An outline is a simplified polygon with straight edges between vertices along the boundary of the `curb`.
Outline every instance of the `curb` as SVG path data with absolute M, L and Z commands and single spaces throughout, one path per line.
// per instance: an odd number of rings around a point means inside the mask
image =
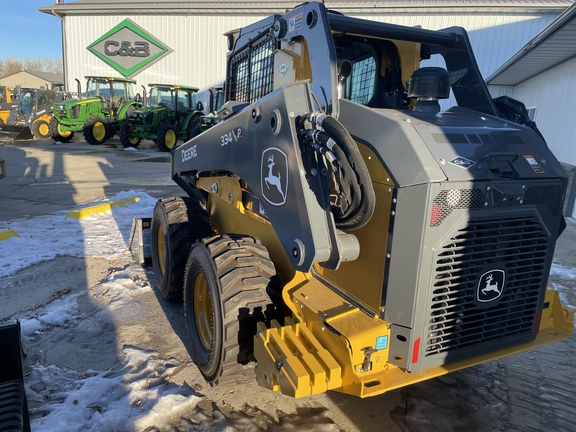
M 13 237 L 20 237 L 20 235 L 18 233 L 11 229 L 3 229 L 5 230 L 0 230 L 0 241 L 6 240 Z
M 134 197 L 102 204 L 86 207 L 79 210 L 72 211 L 67 214 L 66 218 L 82 219 L 89 216 L 96 214 L 105 212 L 110 210 L 114 207 L 121 207 L 129 203 L 133 203 L 139 201 L 141 197 Z

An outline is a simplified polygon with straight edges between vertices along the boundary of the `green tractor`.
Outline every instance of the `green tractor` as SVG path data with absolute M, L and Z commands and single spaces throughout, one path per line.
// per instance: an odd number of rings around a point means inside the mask
M 123 147 L 137 147 L 143 139 L 154 140 L 160 151 L 168 152 L 176 146 L 178 140 L 187 141 L 202 132 L 203 106 L 201 102 L 196 103 L 196 94 L 199 88 L 190 86 L 163 84 L 148 84 L 151 88 L 147 105 L 132 111 L 130 116 L 121 125 L 119 133 L 120 141 Z
M 53 109 L 53 119 L 50 125 L 50 133 L 52 138 L 57 141 L 66 142 L 70 140 L 75 132 L 82 131 L 85 139 L 88 143 L 94 145 L 103 144 L 106 140 L 114 135 L 122 121 L 128 117 L 132 111 L 141 106 L 139 95 L 134 96 L 133 86 L 136 82 L 130 79 L 111 77 L 87 76 L 86 98 L 73 99 L 54 104 Z M 78 95 L 81 95 L 80 82 L 76 80 L 78 84 Z

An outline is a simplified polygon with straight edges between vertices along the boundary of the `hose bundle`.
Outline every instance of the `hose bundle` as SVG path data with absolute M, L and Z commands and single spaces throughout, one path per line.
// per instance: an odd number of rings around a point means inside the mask
M 332 167 L 334 177 L 338 177 L 335 187 L 339 200 L 331 205 L 337 229 L 352 230 L 360 228 L 368 222 L 373 214 L 375 207 L 375 195 L 368 169 L 355 142 L 346 129 L 335 118 L 323 113 L 313 113 L 304 117 L 315 126 L 322 129 L 309 129 L 304 131 L 304 140 L 325 157 Z

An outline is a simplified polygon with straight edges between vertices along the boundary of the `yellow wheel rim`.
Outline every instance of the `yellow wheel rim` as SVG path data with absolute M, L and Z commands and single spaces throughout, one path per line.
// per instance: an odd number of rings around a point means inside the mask
M 166 147 L 171 148 L 169 149 L 173 148 L 177 141 L 176 135 L 174 131 L 170 129 L 170 130 L 167 131 L 165 135 L 165 143 Z
M 165 241 L 164 232 L 161 226 L 159 226 L 157 232 L 157 255 L 159 268 L 162 275 L 164 276 L 166 272 L 166 248 Z
M 72 131 L 66 131 L 61 129 L 61 125 L 59 123 L 58 125 L 58 133 L 61 137 L 66 138 L 72 134 Z
M 99 141 L 104 140 L 104 139 L 106 135 L 106 129 L 105 125 L 101 122 L 95 122 L 93 126 L 93 135 L 95 139 Z
M 43 122 L 39 125 L 38 132 L 42 137 L 46 137 L 49 136 L 49 127 L 47 123 Z
M 203 274 L 200 273 L 196 278 L 194 282 L 193 295 L 194 317 L 195 322 L 199 338 L 203 346 L 208 350 L 210 349 L 212 344 L 213 322 L 213 318 L 211 308 L 210 296 L 206 280 Z
M 134 136 L 134 130 L 133 128 L 129 128 L 128 133 L 128 140 L 130 143 L 130 144 L 134 145 L 138 143 L 138 137 Z

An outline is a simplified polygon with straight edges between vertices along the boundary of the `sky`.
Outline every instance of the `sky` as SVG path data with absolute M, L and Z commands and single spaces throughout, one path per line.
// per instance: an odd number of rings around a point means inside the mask
M 1 19 L 2 32 L 5 38 L 0 46 L 0 59 L 13 58 L 29 59 L 42 58 L 62 58 L 61 19 L 38 11 L 39 7 L 54 5 L 55 0 L 2 0 Z

